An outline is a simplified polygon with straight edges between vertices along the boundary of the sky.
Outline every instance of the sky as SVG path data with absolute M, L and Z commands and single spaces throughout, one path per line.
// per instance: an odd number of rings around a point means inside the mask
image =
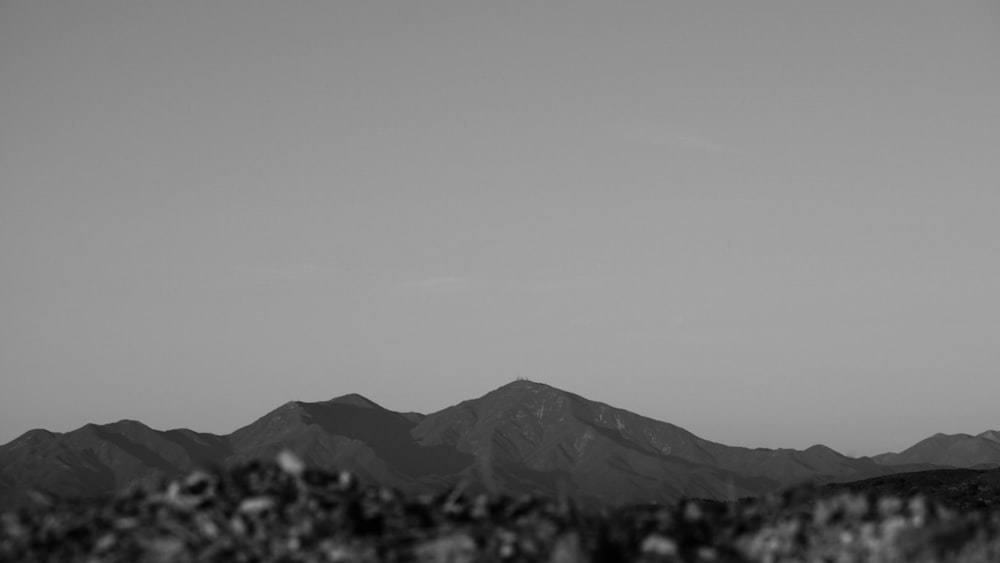
M 58 432 L 129 417 L 153 426 L 228 433 L 290 400 L 318 401 L 357 391 L 391 410 L 433 412 L 524 377 L 684 427 L 702 437 L 732 446 L 804 448 L 820 442 L 852 456 L 902 450 L 928 435 L 1000 429 L 1000 50 L 1000 4 L 992 0 L 686 1 L 292 1 L 0 0 L 0 444 L 38 426 Z

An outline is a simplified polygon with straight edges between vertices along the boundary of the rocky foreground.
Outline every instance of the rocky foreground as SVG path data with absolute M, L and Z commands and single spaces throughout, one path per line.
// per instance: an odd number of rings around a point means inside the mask
M 145 489 L 137 488 L 108 500 L 56 500 L 37 494 L 34 506 L 4 510 L 0 522 L 0 561 L 167 562 L 204 561 L 370 562 L 409 561 L 442 563 L 487 562 L 780 562 L 1000 562 L 1000 512 L 957 512 L 923 500 L 843 494 L 826 497 L 817 490 L 801 489 L 762 499 L 728 504 L 690 500 L 671 506 L 634 507 L 600 513 L 582 511 L 568 502 L 538 497 L 509 498 L 473 494 L 459 488 L 441 494 L 406 497 L 390 489 L 362 486 L 351 474 L 308 469 L 291 454 L 282 454 L 275 463 L 253 463 L 227 470 L 193 472 L 181 479 Z

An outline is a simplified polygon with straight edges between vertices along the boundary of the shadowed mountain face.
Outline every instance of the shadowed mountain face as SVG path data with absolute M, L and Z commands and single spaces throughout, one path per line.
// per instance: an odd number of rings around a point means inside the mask
M 248 426 L 237 430 L 230 437 L 236 459 L 247 460 L 288 448 L 315 465 L 336 466 L 374 477 L 379 481 L 401 486 L 410 478 L 455 475 L 473 463 L 472 457 L 451 447 L 423 446 L 417 443 L 411 435 L 415 422 L 408 416 L 388 410 L 358 395 L 350 395 L 325 402 L 290 402 Z
M 115 423 L 102 425 L 89 424 L 63 435 L 42 430 L 33 430 L 0 448 L 0 481 L 3 485 L 0 498 L 16 497 L 27 489 L 37 489 L 60 495 L 93 495 L 106 493 L 162 476 L 176 475 L 193 467 L 221 463 L 231 452 L 229 442 L 223 437 L 186 430 L 156 431 L 139 422 L 124 420 Z
M 882 474 L 886 472 L 869 459 L 852 459 L 819 445 L 804 451 L 737 448 L 707 441 L 675 425 L 651 419 L 548 386 L 522 380 L 500 388 L 480 398 L 462 403 L 424 418 L 412 433 L 424 444 L 446 444 L 473 455 L 477 462 L 476 477 L 487 486 L 503 490 L 511 487 L 505 470 L 513 464 L 535 471 L 534 487 L 548 492 L 585 491 L 601 503 L 665 501 L 684 496 L 727 498 L 755 495 L 777 487 L 811 480 L 825 482 Z
M 17 502 L 28 488 L 61 495 L 98 495 L 198 467 L 272 457 L 282 450 L 291 450 L 315 467 L 349 469 L 365 480 L 410 491 L 437 490 L 462 482 L 472 489 L 514 494 L 537 492 L 569 496 L 587 504 L 606 505 L 673 501 L 685 496 L 722 499 L 756 495 L 795 483 L 848 481 L 916 468 L 911 465 L 880 465 L 868 458 L 852 459 L 820 445 L 803 451 L 738 448 L 707 441 L 677 426 L 606 405 L 542 384 L 518 380 L 479 397 L 429 415 L 392 412 L 357 394 L 347 395 L 323 402 L 289 402 L 226 437 L 185 430 L 156 431 L 131 420 L 101 426 L 89 425 L 63 435 L 35 429 L 0 448 L 0 501 Z M 1000 447 L 1000 442 L 981 436 L 980 441 Z M 900 463 L 925 463 L 904 458 Z
M 1000 466 L 1000 432 L 991 430 L 975 436 L 964 434 L 949 435 L 940 433 L 925 439 L 899 453 L 880 454 L 873 459 L 881 464 L 895 466 L 905 464 L 927 464 L 950 467 L 973 468 L 984 468 Z

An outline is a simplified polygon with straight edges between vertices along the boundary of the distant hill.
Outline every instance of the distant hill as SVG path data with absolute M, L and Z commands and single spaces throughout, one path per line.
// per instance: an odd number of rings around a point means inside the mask
M 978 435 L 979 438 L 982 438 L 993 442 L 1000 443 L 1000 431 L 994 430 L 988 430 Z
M 899 473 L 846 483 L 831 484 L 822 488 L 827 492 L 847 492 L 865 494 L 881 497 L 889 496 L 904 498 L 923 496 L 944 506 L 958 510 L 994 510 L 1000 507 L 1000 469 L 981 470 L 971 469 L 940 469 L 915 472 Z
M 887 453 L 872 457 L 876 462 L 883 465 L 928 464 L 945 467 L 972 468 L 987 468 L 1000 466 L 1000 431 L 990 430 L 974 436 L 967 434 L 937 434 L 921 441 L 900 453 Z
M 0 502 L 21 502 L 30 488 L 62 496 L 95 496 L 181 474 L 199 466 L 230 465 L 256 459 L 271 459 L 280 450 L 292 450 L 311 466 L 351 470 L 364 480 L 411 492 L 444 490 L 462 482 L 468 489 L 510 494 L 537 493 L 564 496 L 592 505 L 670 502 L 685 496 L 721 500 L 758 495 L 793 484 L 850 481 L 931 466 L 922 461 L 851 458 L 819 444 L 805 450 L 732 447 L 705 440 L 675 425 L 659 421 L 539 383 L 519 379 L 479 397 L 428 415 L 393 412 L 360 395 L 351 394 L 320 402 L 290 401 L 229 435 L 221 436 L 182 429 L 159 432 L 133 420 L 101 425 L 90 424 L 63 434 L 34 429 L 0 448 Z M 979 440 L 1000 448 L 1000 443 L 984 437 Z
M 199 466 L 220 464 L 233 452 L 226 437 L 185 430 L 156 431 L 137 421 L 124 420 L 104 425 L 88 424 L 76 430 L 62 434 L 39 430 L 32 430 L 0 448 L 0 500 L 20 497 L 26 490 L 35 489 L 62 496 L 90 496 L 110 493 L 129 485 L 151 480 L 160 476 L 175 475 Z

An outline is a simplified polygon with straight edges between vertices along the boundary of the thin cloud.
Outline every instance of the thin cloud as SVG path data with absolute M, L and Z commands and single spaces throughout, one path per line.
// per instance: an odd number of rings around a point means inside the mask
M 593 289 L 602 285 L 602 280 L 586 277 L 570 277 L 566 278 L 557 278 L 529 281 L 515 281 L 508 284 L 510 288 L 521 291 L 528 292 L 551 292 L 581 290 Z
M 245 273 L 251 279 L 264 283 L 275 283 L 298 282 L 328 279 L 343 273 L 342 269 L 310 262 L 293 262 L 287 263 L 259 265 L 249 268 Z
M 410 280 L 398 284 L 393 287 L 394 292 L 407 293 L 447 294 L 477 291 L 490 291 L 506 293 L 536 293 L 583 290 L 594 288 L 600 285 L 602 281 L 591 278 L 576 277 L 528 280 L 506 279 L 508 280 L 486 279 L 466 276 L 448 275 L 444 275 Z
M 471 278 L 460 276 L 437 276 L 407 281 L 399 284 L 394 288 L 398 291 L 406 293 L 422 293 L 443 294 L 464 292 L 470 290 L 474 282 Z
M 644 124 L 620 124 L 612 128 L 615 135 L 626 141 L 634 143 L 667 147 L 684 150 L 725 154 L 738 154 L 744 151 L 718 142 L 705 136 L 682 130 L 671 130 Z

